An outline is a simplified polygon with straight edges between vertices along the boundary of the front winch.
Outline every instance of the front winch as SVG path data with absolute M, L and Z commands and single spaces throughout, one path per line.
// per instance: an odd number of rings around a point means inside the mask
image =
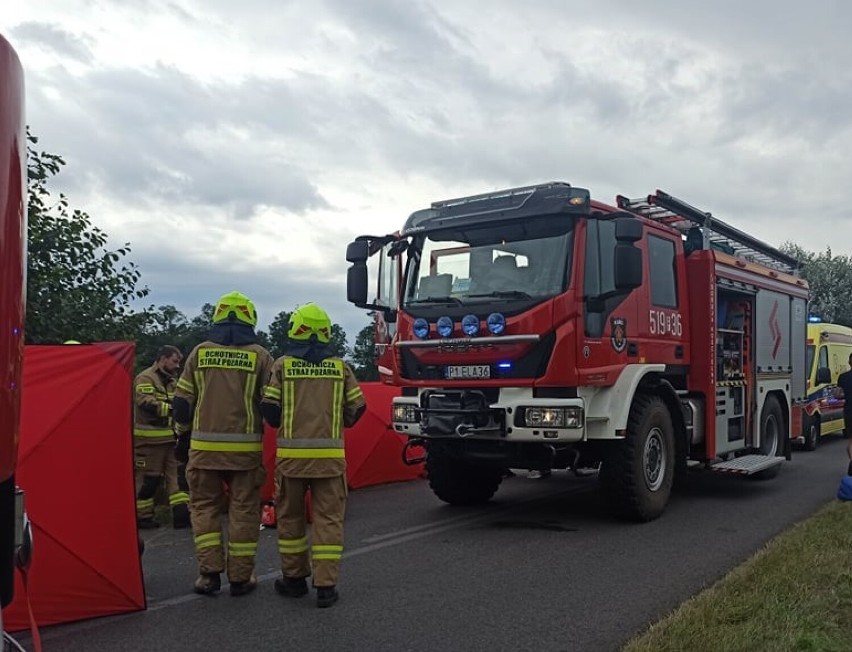
M 490 407 L 484 393 L 476 390 L 427 390 L 422 393 L 420 399 L 420 416 L 421 432 L 428 437 L 467 437 L 475 435 L 504 437 L 506 433 L 505 422 L 505 413 L 503 409 Z

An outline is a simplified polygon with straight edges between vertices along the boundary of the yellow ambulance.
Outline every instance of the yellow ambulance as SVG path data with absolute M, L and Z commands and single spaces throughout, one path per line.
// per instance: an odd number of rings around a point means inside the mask
M 815 450 L 822 435 L 842 432 L 844 427 L 843 413 L 844 399 L 834 395 L 839 374 L 849 369 L 849 357 L 852 352 L 852 328 L 836 324 L 817 322 L 807 324 L 807 404 L 804 411 L 803 428 L 801 440 L 806 450 Z

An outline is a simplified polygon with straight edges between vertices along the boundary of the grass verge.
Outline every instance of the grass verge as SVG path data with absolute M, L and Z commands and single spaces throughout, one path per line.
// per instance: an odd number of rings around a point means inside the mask
M 625 645 L 622 652 L 781 652 L 790 651 L 849 652 L 852 648 L 852 503 L 838 501 L 825 506 L 813 516 L 775 538 L 746 562 L 711 587 L 684 603 L 671 614 Z

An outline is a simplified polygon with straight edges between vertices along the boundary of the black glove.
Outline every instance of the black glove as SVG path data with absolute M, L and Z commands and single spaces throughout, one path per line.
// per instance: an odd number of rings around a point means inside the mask
M 177 461 L 182 464 L 188 464 L 190 443 L 190 436 L 188 435 L 180 435 L 177 437 L 174 454 Z

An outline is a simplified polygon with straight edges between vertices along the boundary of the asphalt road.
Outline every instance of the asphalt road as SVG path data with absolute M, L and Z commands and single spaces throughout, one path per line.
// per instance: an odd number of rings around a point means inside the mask
M 742 562 L 772 537 L 834 498 L 839 479 L 846 469 L 845 441 L 830 438 L 815 453 L 797 452 L 775 480 L 759 482 L 701 472 L 692 472 L 688 487 L 673 498 L 666 513 L 656 521 L 640 525 L 621 522 L 608 516 L 597 492 L 597 479 L 558 472 L 541 481 L 520 475 L 506 480 L 492 503 L 484 508 L 454 508 L 437 501 L 423 481 L 357 490 L 350 495 L 340 601 L 332 609 L 316 609 L 312 596 L 296 600 L 276 596 L 271 583 L 278 573 L 274 530 L 263 531 L 257 568 L 260 584 L 255 594 L 232 599 L 226 591 L 213 599 L 190 593 L 195 571 L 190 532 L 165 529 L 146 533 L 147 547 L 144 562 L 149 609 L 144 612 L 43 629 L 44 649 L 50 652 L 91 650 L 128 652 L 155 650 L 317 650 L 390 651 L 555 650 L 610 651 Z

